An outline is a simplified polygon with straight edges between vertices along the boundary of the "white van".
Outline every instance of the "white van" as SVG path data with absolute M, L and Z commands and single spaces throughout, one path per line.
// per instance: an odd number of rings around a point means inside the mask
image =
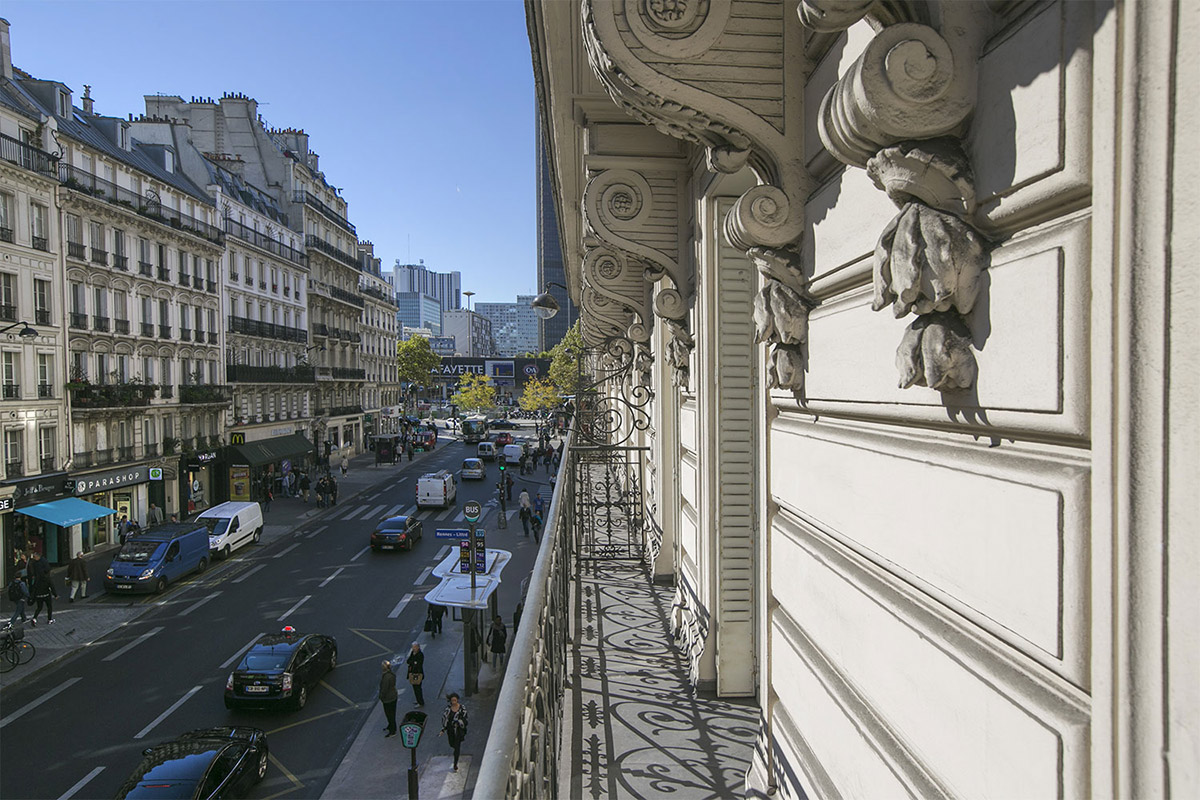
M 503 457 L 507 465 L 512 466 L 519 465 L 521 460 L 522 455 L 526 452 L 523 444 L 510 444 L 503 447 Z
M 496 451 L 495 444 L 490 441 L 480 441 L 477 446 L 477 456 L 481 459 L 493 462 L 496 458 Z
M 209 545 L 211 555 L 215 557 L 228 558 L 232 551 L 250 542 L 256 543 L 260 540 L 263 528 L 263 519 L 259 502 L 239 502 L 229 501 L 207 509 L 197 516 L 197 522 L 203 521 L 209 529 Z
M 455 502 L 457 491 L 457 485 L 454 476 L 445 470 L 432 473 L 428 473 L 420 477 L 417 482 L 417 489 L 416 504 L 418 508 L 433 506 L 447 508 Z

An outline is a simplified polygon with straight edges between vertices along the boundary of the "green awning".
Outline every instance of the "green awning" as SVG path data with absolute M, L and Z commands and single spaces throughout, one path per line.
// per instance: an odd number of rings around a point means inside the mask
M 260 440 L 229 447 L 233 451 L 229 463 L 259 466 L 277 462 L 283 459 L 298 459 L 314 451 L 314 445 L 302 434 L 294 433 L 289 435 Z

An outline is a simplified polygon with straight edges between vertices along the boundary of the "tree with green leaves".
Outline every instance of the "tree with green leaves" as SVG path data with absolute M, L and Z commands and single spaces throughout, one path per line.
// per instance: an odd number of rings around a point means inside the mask
M 409 339 L 398 344 L 397 349 L 398 381 L 426 385 L 430 382 L 430 372 L 441 364 L 441 357 L 433 352 L 426 337 L 414 336 Z
M 547 379 L 545 380 L 531 379 L 525 385 L 524 391 L 518 401 L 520 408 L 525 411 L 538 411 L 551 409 L 556 407 L 563 401 L 553 382 Z
M 551 362 L 549 370 L 550 379 L 561 395 L 576 395 L 579 386 L 578 360 L 583 350 L 583 343 L 578 320 L 574 325 L 568 330 L 561 341 L 550 350 Z
M 490 377 L 476 374 L 466 374 L 460 380 L 456 390 L 451 399 L 460 409 L 473 409 L 477 411 L 484 408 L 489 408 L 495 405 L 496 390 Z

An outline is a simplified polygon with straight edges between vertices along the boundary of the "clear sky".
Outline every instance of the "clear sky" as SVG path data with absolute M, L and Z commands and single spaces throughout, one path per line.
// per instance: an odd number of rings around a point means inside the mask
M 144 112 L 143 95 L 212 96 L 235 91 L 254 97 L 267 125 L 305 129 L 330 184 L 341 188 L 360 238 L 371 240 L 386 269 L 397 259 L 440 271 L 461 270 L 463 289 L 476 291 L 474 301 L 513 302 L 517 293 L 536 293 L 534 89 L 523 5 L 519 0 L 341 0 L 337 2 L 169 0 L 130 2 L 123 0 L 3 0 L 0 14 L 10 22 L 14 65 L 39 78 L 60 80 L 72 88 L 77 106 L 85 84 L 91 84 L 96 113 L 123 117 Z

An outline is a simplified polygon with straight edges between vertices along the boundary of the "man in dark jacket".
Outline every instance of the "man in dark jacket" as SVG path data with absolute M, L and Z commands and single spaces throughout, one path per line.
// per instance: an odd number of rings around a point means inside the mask
M 382 672 L 380 681 L 379 698 L 383 706 L 387 722 L 385 738 L 393 736 L 397 733 L 396 710 L 398 695 L 396 684 L 396 678 L 389 660 L 383 660 L 382 665 Z
M 82 552 L 78 552 L 74 558 L 68 563 L 68 572 L 67 576 L 70 583 L 69 603 L 74 603 L 77 592 L 82 600 L 86 598 L 87 582 L 88 578 L 87 565 Z

